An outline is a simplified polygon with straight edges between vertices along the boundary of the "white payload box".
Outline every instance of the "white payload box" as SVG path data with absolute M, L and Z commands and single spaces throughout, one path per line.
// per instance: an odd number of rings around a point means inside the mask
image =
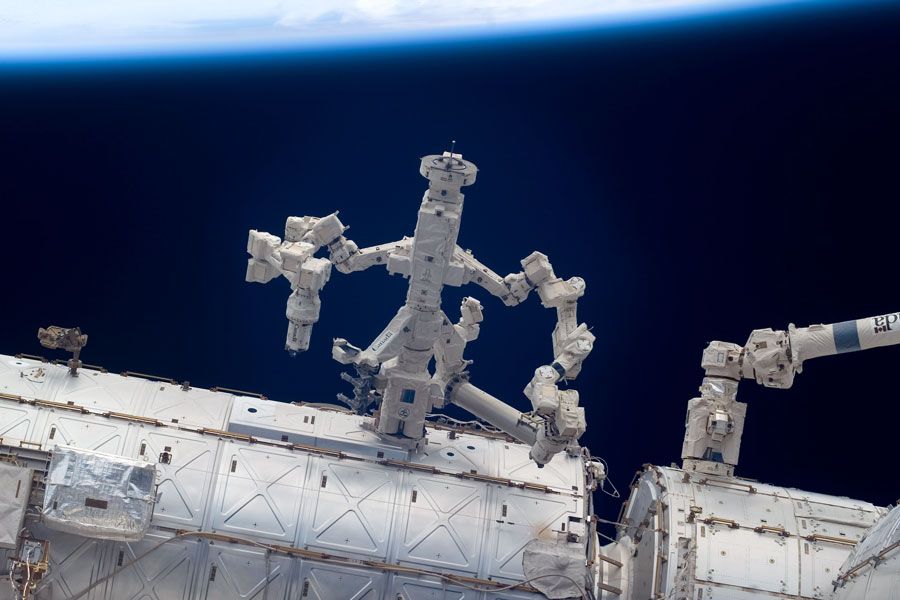
M 47 478 L 42 520 L 53 529 L 92 538 L 126 540 L 141 540 L 149 527 L 153 509 L 156 473 L 154 464 L 128 458 L 56 445 L 53 451 Z

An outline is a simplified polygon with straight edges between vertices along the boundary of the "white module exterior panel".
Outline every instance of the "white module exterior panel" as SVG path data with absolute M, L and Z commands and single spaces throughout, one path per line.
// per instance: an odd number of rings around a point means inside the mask
M 841 565 L 847 554 L 847 548 L 840 545 L 803 541 L 800 553 L 800 595 L 812 598 L 828 598 L 832 595 L 833 583 L 839 572 Z
M 179 384 L 145 379 L 137 376 L 125 376 L 87 368 L 80 369 L 77 377 L 70 376 L 66 366 L 31 359 L 0 356 L 0 392 L 25 398 L 46 400 L 64 404 L 69 403 L 99 411 L 148 416 L 166 422 L 220 429 L 225 429 L 234 395 L 198 388 L 184 388 Z
M 14 440 L 23 441 L 30 441 L 37 437 L 35 433 L 40 411 L 28 405 L 8 402 L 0 405 L 0 437 L 10 442 Z
M 139 414 L 143 396 L 154 382 L 86 369 L 81 369 L 77 377 L 70 376 L 65 373 L 60 377 L 58 370 L 54 372 L 56 394 L 51 398 L 45 398 L 61 403 L 73 403 L 87 408 L 129 414 Z
M 116 574 L 98 588 L 105 597 L 121 600 L 149 600 L 190 597 L 193 581 L 205 550 L 204 544 L 197 540 L 185 539 L 172 540 L 172 534 L 152 532 L 139 541 L 133 542 L 108 543 L 107 548 L 105 573 Z M 148 551 L 146 556 L 135 561 Z M 163 546 L 152 550 L 164 542 Z
M 398 530 L 399 548 L 397 558 L 401 564 L 413 564 L 439 570 L 474 575 L 478 572 L 484 537 L 491 524 L 489 512 L 490 501 L 488 487 L 473 481 L 461 481 L 455 478 L 409 473 L 402 496 L 409 509 Z
M 425 579 L 419 579 L 398 575 L 393 578 L 388 594 L 384 595 L 382 600 L 546 600 L 545 596 L 536 594 L 510 590 L 491 592 L 477 591 L 450 583 Z
M 307 562 L 302 562 L 300 566 L 300 572 L 289 598 L 302 598 L 310 600 L 378 600 L 387 599 L 385 589 L 387 578 L 386 574 L 375 571 L 349 567 Z
M 797 545 L 786 543 L 783 537 L 760 535 L 751 530 L 733 529 L 727 525 L 708 525 L 705 535 L 697 540 L 697 558 L 695 575 L 697 580 L 782 594 L 795 595 L 799 593 L 798 552 Z
M 288 404 L 247 397 L 234 397 L 228 425 L 228 431 L 271 440 L 319 446 L 325 448 L 352 452 L 359 455 L 407 461 L 409 451 L 387 443 L 371 431 L 363 428 L 364 417 L 339 410 L 323 410 L 310 406 Z
M 805 535 L 823 535 L 845 540 L 849 543 L 857 543 L 871 522 L 871 515 L 866 503 L 846 498 L 832 497 L 795 490 L 787 490 L 793 500 L 795 513 L 798 518 L 798 531 Z
M 454 473 L 476 473 L 496 477 L 500 477 L 544 485 L 562 492 L 571 493 L 573 488 L 582 489 L 584 484 L 583 463 L 580 457 L 570 457 L 563 453 L 556 456 L 543 468 L 539 468 L 529 457 L 529 447 L 501 439 L 463 433 L 456 434 L 452 440 L 449 431 L 439 430 L 430 431 L 427 445 L 419 452 L 410 451 L 390 444 L 363 426 L 365 417 L 336 410 L 322 410 L 309 406 L 299 406 L 246 397 L 235 397 L 228 425 L 228 431 L 265 439 L 318 446 L 375 458 L 408 461 Z
M 234 546 L 227 544 L 217 544 L 208 546 L 208 559 L 200 578 L 205 588 L 200 597 L 204 600 L 269 600 L 287 600 L 291 575 L 291 571 L 295 561 L 282 555 L 268 554 L 262 550 Z M 300 597 L 292 594 L 291 598 Z
M 497 522 L 493 527 L 493 537 L 490 547 L 490 572 L 494 577 L 515 580 L 524 579 L 522 558 L 525 546 L 533 539 L 555 539 L 570 516 L 583 518 L 581 502 L 571 497 L 499 488 L 497 492 L 492 516 Z
M 468 472 L 475 471 L 482 474 L 493 476 L 503 476 L 498 470 L 498 462 L 494 454 L 498 441 L 472 435 L 460 434 L 451 439 L 449 431 L 436 431 L 428 438 L 428 444 L 424 451 L 416 455 L 415 461 L 420 464 L 434 466 L 444 471 L 459 472 Z
M 839 584 L 835 596 L 836 600 L 900 600 L 900 507 L 895 506 L 888 514 L 884 515 L 874 527 L 869 530 L 864 538 L 845 561 L 840 570 Z
M 180 385 L 167 383 L 151 382 L 149 396 L 141 413 L 166 423 L 177 423 L 217 429 L 225 429 L 233 395 L 200 388 L 183 389 Z
M 232 442 L 225 444 L 221 450 L 210 524 L 213 531 L 273 540 L 283 545 L 293 545 L 297 537 L 301 501 L 306 494 L 308 455 L 299 451 L 293 452 L 276 448 L 256 447 Z
M 439 600 L 481 600 L 482 593 L 439 581 L 435 582 L 411 577 L 394 576 L 388 597 L 391 600 Z
M 320 426 L 323 419 L 322 411 L 312 408 L 268 401 L 249 397 L 235 397 L 229 421 L 229 431 L 251 435 L 258 437 L 296 443 L 312 444 L 316 438 L 317 418 Z
M 326 448 L 347 451 L 363 456 L 396 460 L 409 460 L 409 451 L 386 442 L 372 431 L 363 427 L 367 419 L 359 415 L 328 411 L 322 411 L 316 421 L 316 445 Z
M 41 600 L 69 600 L 92 584 L 105 574 L 102 562 L 103 549 L 109 542 L 78 536 L 71 534 L 52 531 L 42 526 L 31 528 L 36 537 L 52 540 L 49 554 L 50 572 L 39 584 L 36 591 L 37 598 Z M 96 590 L 85 598 L 92 600 L 107 598 Z
M 132 424 L 124 420 L 104 419 L 91 415 L 83 415 L 73 411 L 52 408 L 41 411 L 45 418 L 43 425 L 43 433 L 37 436 L 37 441 L 41 442 L 45 450 L 50 450 L 57 445 L 63 445 L 110 454 L 133 457 Z
M 213 437 L 163 428 L 141 426 L 136 429 L 137 452 L 140 457 L 156 463 L 157 473 L 157 499 L 154 509 L 153 521 L 155 525 L 183 529 L 200 529 L 203 524 L 205 511 L 209 501 L 218 464 L 218 453 L 221 441 Z M 158 461 L 165 452 L 168 456 L 169 463 Z
M 40 389 L 53 397 L 0 398 L 0 424 L 48 450 L 60 444 L 152 462 L 157 470 L 156 501 L 148 535 L 139 542 L 89 540 L 36 526 L 31 531 L 51 541 L 51 573 L 42 583 L 37 600 L 68 599 L 109 574 L 83 600 L 205 600 L 262 599 L 376 600 L 462 598 L 477 600 L 521 600 L 540 597 L 525 592 L 472 590 L 435 577 L 440 572 L 513 583 L 522 579 L 521 550 L 534 536 L 553 540 L 569 515 L 584 519 L 583 476 L 564 482 L 565 472 L 581 472 L 582 458 L 560 455 L 542 471 L 528 467 L 527 447 L 500 438 L 429 428 L 429 443 L 417 452 L 385 442 L 364 426 L 372 420 L 339 411 L 291 405 L 147 380 L 80 370 L 84 383 L 66 387 L 67 367 L 40 362 L 21 366 L 42 369 Z M 253 544 L 269 544 L 352 560 L 353 564 L 336 564 L 277 551 L 269 554 L 269 584 L 266 590 L 265 551 Z M 187 537 L 171 541 L 130 567 L 128 562 L 180 530 L 230 536 L 234 542 Z M 506 480 L 504 456 L 512 452 L 517 476 Z M 408 574 L 383 569 L 381 563 L 411 570 Z M 61 390 L 71 404 L 53 404 Z M 94 391 L 100 400 L 88 401 Z
M 48 371 L 55 373 L 55 369 L 48 369 L 48 365 L 37 360 L 0 355 L 0 392 L 7 394 L 28 397 L 40 397 L 46 399 L 50 398 L 48 391 L 53 385 L 48 382 L 47 375 Z
M 353 461 L 336 461 L 322 458 L 315 461 L 305 503 L 308 510 L 305 514 L 303 540 L 297 545 L 328 551 L 335 551 L 374 559 L 387 560 L 393 521 L 399 502 L 397 495 L 401 474 L 396 470 L 388 470 Z
M 707 586 L 698 584 L 696 588 L 696 598 L 702 598 L 702 600 L 759 600 L 762 596 L 756 591 L 725 587 L 715 586 Z M 771 598 L 768 594 L 765 598 Z
M 583 491 L 584 483 L 583 461 L 579 458 L 569 457 L 565 452 L 557 454 L 543 468 L 539 468 L 529 457 L 529 447 L 522 444 L 503 443 L 497 440 L 498 472 L 500 476 L 542 484 L 560 491 L 570 492 L 575 489 Z
M 633 599 L 666 596 L 723 600 L 742 600 L 785 597 L 819 599 L 831 598 L 831 583 L 838 575 L 838 566 L 883 510 L 865 502 L 804 492 L 731 477 L 708 476 L 672 468 L 649 467 L 639 478 L 624 509 L 623 518 L 628 525 L 619 533 L 638 549 L 629 564 L 631 587 L 623 597 Z M 615 552 L 615 545 L 609 545 L 604 552 Z
M 752 523 L 796 533 L 797 525 L 793 501 L 786 494 L 768 493 L 749 493 L 748 484 L 737 486 L 714 482 L 710 485 L 697 486 L 693 491 L 691 506 L 703 509 L 704 515 L 742 523 Z M 762 489 L 759 484 L 754 484 L 754 488 L 762 492 L 768 492 L 764 485 Z
M 484 600 L 535 600 L 535 598 L 539 598 L 541 597 L 534 594 L 530 594 L 525 592 L 509 590 L 502 590 L 504 591 L 488 592 L 485 593 Z

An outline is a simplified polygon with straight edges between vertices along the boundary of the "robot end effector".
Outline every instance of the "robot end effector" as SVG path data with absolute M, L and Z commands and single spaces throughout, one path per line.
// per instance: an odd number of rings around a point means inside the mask
M 581 324 L 567 336 L 559 345 L 561 350 L 552 364 L 539 367 L 523 392 L 532 404 L 533 414 L 539 421 L 536 433 L 536 438 L 530 454 L 532 459 L 540 465 L 550 461 L 555 454 L 568 448 L 577 447 L 577 441 L 586 430 L 586 422 L 584 408 L 579 406 L 579 393 L 575 390 L 559 390 L 558 383 L 561 379 L 577 375 L 581 368 L 582 363 L 592 349 L 595 338 L 585 324 Z
M 356 245 L 342 236 L 346 229 L 335 213 L 323 218 L 309 217 L 289 217 L 286 224 L 284 241 L 269 233 L 250 229 L 247 250 L 251 257 L 248 261 L 246 282 L 267 283 L 281 274 L 291 283 L 292 292 L 287 301 L 286 316 L 289 321 L 285 347 L 292 355 L 308 349 L 312 327 L 318 320 L 320 309 L 319 293 L 330 278 L 332 263 L 340 270 L 342 264 L 357 251 Z M 313 256 L 321 247 L 327 245 L 331 253 L 331 260 Z
M 529 455 L 540 467 L 552 460 L 553 456 L 566 449 L 578 449 L 577 440 L 586 432 L 586 422 L 584 408 L 579 406 L 579 396 L 577 390 L 557 390 L 555 405 L 553 411 L 544 415 L 536 430 L 536 436 Z

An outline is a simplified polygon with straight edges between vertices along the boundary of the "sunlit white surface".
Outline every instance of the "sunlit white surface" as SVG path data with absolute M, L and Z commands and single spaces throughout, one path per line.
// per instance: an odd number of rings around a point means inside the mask
M 355 0 L 0 0 L 0 56 L 9 58 L 66 57 L 88 55 L 155 54 L 257 48 L 313 47 L 493 34 L 524 30 L 548 30 L 590 24 L 609 24 L 719 13 L 741 9 L 818 3 L 812 0 Z

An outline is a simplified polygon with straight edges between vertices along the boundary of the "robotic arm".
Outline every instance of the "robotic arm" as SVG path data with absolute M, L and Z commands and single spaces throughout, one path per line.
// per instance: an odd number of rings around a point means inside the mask
M 522 261 L 523 271 L 502 278 L 477 260 L 470 252 L 457 248 L 454 258 L 464 265 L 464 282 L 474 282 L 502 300 L 508 306 L 513 306 L 525 300 L 530 292 L 536 289 L 543 306 L 557 309 L 557 324 L 553 333 L 554 361 L 537 369 L 524 391 L 532 404 L 532 413 L 522 414 L 464 380 L 462 385 L 451 385 L 449 394 L 452 401 L 524 442 L 532 445 L 531 456 L 540 466 L 550 461 L 555 454 L 567 448 L 577 449 L 577 440 L 586 430 L 584 410 L 579 404 L 579 393 L 574 390 L 560 390 L 558 384 L 561 380 L 574 379 L 580 372 L 582 363 L 593 348 L 594 337 L 585 325 L 577 323 L 577 300 L 584 294 L 585 284 L 581 278 L 575 277 L 565 281 L 557 277 L 547 257 L 536 251 Z
M 553 349 L 555 358 L 566 353 L 566 348 L 575 340 L 582 339 L 582 348 L 586 348 L 594 339 L 584 326 L 579 326 L 577 319 L 577 300 L 584 294 L 585 282 L 579 277 L 573 277 L 568 280 L 562 280 L 556 276 L 547 256 L 539 252 L 534 252 L 521 261 L 523 271 L 509 274 L 502 278 L 475 258 L 472 253 L 457 247 L 454 257 L 463 264 L 465 270 L 464 283 L 474 282 L 502 300 L 508 306 L 514 306 L 524 301 L 532 290 L 536 289 L 544 307 L 557 309 L 557 324 L 553 334 Z M 590 352 L 589 348 L 580 352 L 581 359 L 576 359 L 574 355 L 569 355 L 571 362 L 567 364 L 560 376 L 573 380 L 580 371 L 582 359 Z
M 320 309 L 319 293 L 330 278 L 332 264 L 339 272 L 346 273 L 364 270 L 376 264 L 386 264 L 390 255 L 408 245 L 406 240 L 360 250 L 355 243 L 342 235 L 346 228 L 338 218 L 336 212 L 323 218 L 311 217 L 289 217 L 286 223 L 284 240 L 265 232 L 250 229 L 247 250 L 251 257 L 248 261 L 246 282 L 267 283 L 281 274 L 291 283 L 292 292 L 287 301 L 286 316 L 289 322 L 285 348 L 293 355 L 308 349 L 313 325 L 318 321 Z M 313 257 L 324 246 L 328 247 L 329 259 Z
M 577 440 L 585 429 L 584 413 L 576 391 L 559 389 L 559 381 L 577 378 L 583 361 L 593 348 L 594 336 L 577 319 L 577 302 L 585 290 L 581 278 L 558 279 L 545 255 L 536 252 L 522 260 L 522 271 L 501 277 L 456 245 L 464 196 L 461 189 L 474 183 L 478 167 L 451 151 L 423 157 L 419 172 L 430 182 L 420 205 L 414 236 L 384 245 L 361 249 L 343 235 L 346 229 L 335 214 L 324 217 L 289 217 L 283 240 L 269 233 L 249 231 L 247 281 L 265 283 L 282 274 L 291 282 L 292 291 L 287 304 L 288 331 L 286 347 L 292 354 L 308 349 L 312 327 L 318 321 L 320 309 L 319 293 L 329 279 L 332 267 L 346 274 L 380 264 L 409 280 L 406 300 L 379 336 L 365 348 L 358 348 L 342 338 L 333 339 L 332 358 L 357 370 L 357 376 L 343 375 L 353 386 L 353 397 L 337 396 L 362 415 L 377 403 L 374 431 L 408 447 L 418 447 L 425 433 L 426 412 L 451 400 L 532 446 L 532 458 L 542 465 L 563 449 L 577 451 Z M 475 282 L 510 306 L 521 303 L 535 289 L 545 307 L 557 309 L 557 323 L 552 336 L 554 361 L 538 369 L 524 390 L 534 409 L 525 415 L 467 383 L 465 344 L 477 338 L 483 311 L 477 300 L 465 298 L 458 323 L 451 323 L 440 307 L 442 287 Z M 328 248 L 328 259 L 314 257 L 322 247 Z M 433 357 L 436 367 L 432 374 L 430 364 Z
M 701 396 L 689 402 L 682 456 L 685 469 L 715 474 L 731 475 L 739 457 L 740 444 L 747 404 L 735 401 L 740 379 L 751 379 L 767 387 L 786 389 L 792 386 L 795 375 L 802 372 L 803 363 L 810 359 L 900 343 L 900 312 L 840 323 L 814 325 L 798 328 L 792 324 L 785 330 L 760 329 L 753 331 L 744 346 L 714 340 L 704 351 L 700 362 L 705 374 L 700 390 Z

